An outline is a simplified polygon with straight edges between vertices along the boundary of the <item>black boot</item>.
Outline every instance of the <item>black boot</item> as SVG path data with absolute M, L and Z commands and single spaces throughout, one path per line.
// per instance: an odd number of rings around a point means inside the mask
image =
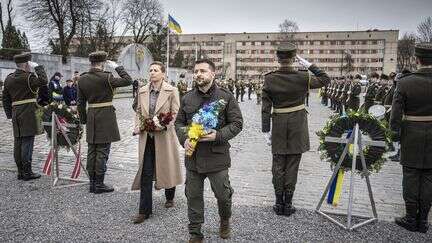
M 95 183 L 96 185 L 95 174 L 93 173 L 89 173 L 89 181 L 90 179 L 89 186 L 89 192 L 91 193 L 95 193 Z
M 114 190 L 114 188 L 110 186 L 104 184 L 104 174 L 100 175 L 96 175 L 95 185 L 95 189 L 94 193 L 96 194 L 105 193 L 113 192 Z
M 273 209 L 277 215 L 283 215 L 284 213 L 284 205 L 283 194 L 281 193 L 277 193 L 275 194 L 276 198 L 276 202 L 274 206 L 273 205 Z
M 427 233 L 428 229 L 428 216 L 431 206 L 430 204 L 425 206 L 424 205 L 420 205 L 420 206 L 418 214 L 418 232 L 425 233 Z
M 295 213 L 296 209 L 292 204 L 293 193 L 289 192 L 285 192 L 284 195 L 285 204 L 284 207 L 284 215 L 289 216 Z
M 23 173 L 22 169 L 18 169 L 17 178 L 19 180 L 23 180 L 24 176 L 24 171 Z
M 32 172 L 31 161 L 29 161 L 24 163 L 23 164 L 23 175 L 22 179 L 25 181 L 27 181 L 37 179 L 41 177 L 41 175 L 37 173 L 34 173 Z
M 395 162 L 399 162 L 400 160 L 400 149 L 398 149 L 397 153 L 394 155 L 389 157 L 390 160 Z
M 416 204 L 406 204 L 406 216 L 402 217 L 399 217 L 395 218 L 395 223 L 400 226 L 410 231 L 417 231 L 418 229 L 416 217 L 417 217 L 417 210 L 418 208 Z

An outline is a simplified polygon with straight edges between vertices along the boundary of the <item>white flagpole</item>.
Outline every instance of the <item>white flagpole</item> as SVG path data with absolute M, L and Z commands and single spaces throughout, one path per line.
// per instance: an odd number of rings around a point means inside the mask
M 169 14 L 168 14 L 167 31 L 167 48 L 166 59 L 167 57 L 166 64 L 166 68 L 167 82 L 170 83 L 169 80 L 169 37 L 170 33 L 169 22 Z

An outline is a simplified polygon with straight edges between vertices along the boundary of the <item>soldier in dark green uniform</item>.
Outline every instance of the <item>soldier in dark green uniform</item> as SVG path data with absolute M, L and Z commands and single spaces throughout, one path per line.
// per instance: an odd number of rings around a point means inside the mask
M 297 58 L 301 64 L 315 75 L 310 75 L 309 72 L 297 71 L 291 66 L 296 56 L 296 49 L 295 45 L 288 43 L 283 43 L 279 45 L 276 53 L 281 67 L 276 71 L 268 73 L 265 77 L 262 98 L 262 131 L 269 139 L 270 135 L 270 127 L 272 127 L 271 138 L 273 160 L 272 164 L 273 182 L 276 198 L 276 203 L 273 208 L 277 215 L 290 215 L 296 211 L 292 204 L 292 200 L 294 193 L 297 180 L 297 175 L 302 153 L 308 151 L 310 147 L 307 119 L 307 114 L 304 103 L 305 96 L 309 89 L 320 88 L 330 83 L 330 79 L 326 73 L 322 71 L 315 65 L 298 56 Z
M 235 87 L 234 80 L 232 80 L 231 77 L 228 81 L 228 88 L 233 95 L 234 93 L 234 89 Z
M 89 71 L 81 75 L 78 81 L 78 108 L 81 122 L 86 125 L 86 139 L 88 144 L 87 169 L 90 179 L 90 193 L 96 193 L 113 192 L 113 188 L 104 184 L 104 180 L 106 169 L 106 165 L 109 155 L 111 143 L 121 140 L 120 138 L 115 111 L 112 102 L 115 90 L 115 88 L 131 85 L 133 80 L 122 67 L 111 61 L 106 61 L 107 53 L 103 52 L 94 52 L 89 55 L 91 66 Z M 104 64 L 110 65 L 116 70 L 121 78 L 116 78 L 109 72 L 104 72 Z
M 374 101 L 378 87 L 378 81 L 379 75 L 376 73 L 372 73 L 370 82 L 368 84 L 367 88 L 365 92 L 365 96 L 363 108 L 366 113 L 367 113 L 370 107 L 374 105 Z
M 190 125 L 194 114 L 205 104 L 222 99 L 226 102 L 225 108 L 219 115 L 219 123 L 215 131 L 201 138 L 192 155 L 185 157 L 186 176 L 185 191 L 187 199 L 189 224 L 190 242 L 202 242 L 203 238 L 201 230 L 201 225 L 204 221 L 204 201 L 203 197 L 204 187 L 204 180 L 208 178 L 217 201 L 220 220 L 220 224 L 219 233 L 221 238 L 225 239 L 230 237 L 230 222 L 233 190 L 230 184 L 228 170 L 231 164 L 229 149 L 229 141 L 242 131 L 243 123 L 242 115 L 238 104 L 234 97 L 228 89 L 220 88 L 214 83 L 215 69 L 214 63 L 209 60 L 204 59 L 196 62 L 194 69 L 194 79 L 198 86 L 186 94 L 181 101 L 179 112 L 176 119 L 175 125 L 180 144 L 182 144 L 187 152 L 191 148 L 190 143 L 184 128 Z
M 39 174 L 33 173 L 32 168 L 32 159 L 33 147 L 35 135 L 39 134 L 41 125 L 36 117 L 36 112 L 37 108 L 36 99 L 39 87 L 46 86 L 48 81 L 44 68 L 31 61 L 31 53 L 22 53 L 13 57 L 17 67 L 15 72 L 8 75 L 5 80 L 4 87 L 2 94 L 2 99 L 4 110 L 8 119 L 12 119 L 14 140 L 14 158 L 18 171 L 18 180 L 30 180 L 40 178 Z M 33 67 L 37 75 L 31 71 Z
M 385 75 L 386 74 L 381 74 L 380 79 L 374 100 L 374 104 L 377 105 L 383 105 L 384 99 L 386 94 L 390 88 L 389 83 L 389 76 Z
M 350 88 L 347 94 L 348 98 L 346 102 L 346 108 L 347 112 L 349 110 L 356 111 L 359 109 L 360 99 L 359 94 L 360 96 L 361 91 L 361 87 L 360 82 L 361 76 L 358 74 L 357 73 L 351 83 Z
M 186 81 L 184 80 L 185 78 L 185 74 L 180 74 L 179 78 L 180 78 L 178 82 L 177 83 L 177 88 L 179 92 L 180 100 L 187 91 L 187 87 L 188 89 Z
M 395 219 L 396 224 L 408 230 L 426 233 L 428 229 L 428 215 L 431 207 L 432 199 L 432 43 L 424 43 L 415 45 L 415 55 L 417 59 L 418 71 L 406 75 L 399 80 L 394 94 L 390 122 L 390 126 L 394 136 L 394 141 L 400 141 L 401 147 L 401 155 L 400 162 L 403 167 L 403 178 L 402 182 L 403 190 L 403 198 L 405 202 L 406 216 Z

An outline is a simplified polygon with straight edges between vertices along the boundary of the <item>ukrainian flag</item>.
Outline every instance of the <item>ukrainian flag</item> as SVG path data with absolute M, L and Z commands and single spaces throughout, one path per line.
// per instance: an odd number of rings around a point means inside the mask
M 170 15 L 168 15 L 168 27 L 172 30 L 179 34 L 183 32 L 182 31 L 181 27 L 175 19 Z

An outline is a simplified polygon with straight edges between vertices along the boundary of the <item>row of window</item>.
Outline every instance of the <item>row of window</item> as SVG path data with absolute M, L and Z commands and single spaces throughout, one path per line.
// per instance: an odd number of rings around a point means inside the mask
M 288 41 L 294 43 L 300 46 L 305 45 L 373 45 L 384 44 L 384 40 L 330 40 L 317 40 L 309 41 L 295 40 L 291 40 L 293 41 Z M 278 41 L 251 41 L 249 42 L 237 42 L 237 46 L 267 46 L 278 45 L 281 43 Z
M 242 66 L 238 66 L 237 69 L 237 74 L 244 74 L 244 72 L 249 71 L 254 71 L 260 73 L 264 73 L 279 69 L 278 68 L 278 66 L 266 67 L 256 67 Z M 377 71 L 381 71 L 384 69 L 381 67 L 354 67 L 352 72 L 366 73 L 369 72 Z M 329 72 L 340 72 L 342 68 L 338 67 L 320 67 L 320 69 Z M 342 70 L 345 71 L 345 70 L 346 69 Z
M 298 50 L 299 55 L 300 54 L 339 54 L 343 53 L 358 54 L 377 54 L 382 53 L 385 51 L 382 49 L 356 49 L 344 50 L 340 50 L 330 49 L 332 50 L 324 49 L 318 49 L 314 50 L 312 49 L 310 50 Z M 275 54 L 275 50 L 236 50 L 237 54 Z M 220 54 L 220 52 L 217 53 Z
M 259 63 L 274 63 L 272 62 L 278 61 L 274 58 L 237 58 L 237 62 Z M 309 62 L 316 63 L 337 63 L 346 62 L 345 58 L 342 62 L 342 58 L 306 58 Z M 383 58 L 353 58 L 353 63 L 381 63 L 383 62 Z
M 224 42 L 222 41 L 204 41 L 202 42 L 182 42 L 178 44 L 181 46 L 196 46 L 194 45 L 203 46 L 223 46 L 224 44 Z

